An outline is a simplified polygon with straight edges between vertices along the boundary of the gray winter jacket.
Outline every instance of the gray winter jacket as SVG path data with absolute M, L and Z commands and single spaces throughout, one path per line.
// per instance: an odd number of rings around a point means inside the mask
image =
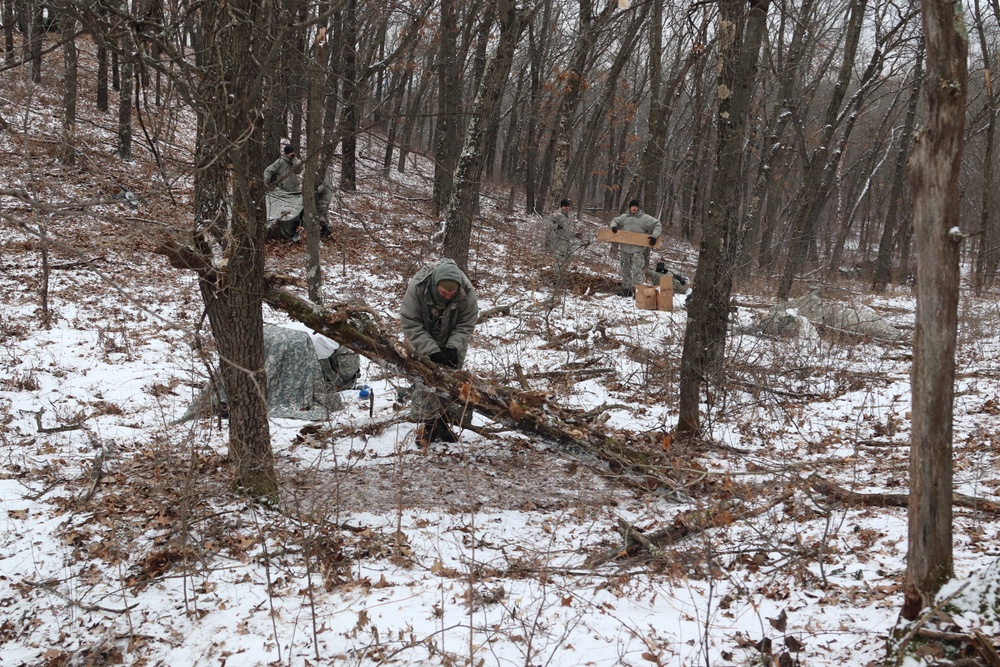
M 662 225 L 658 220 L 640 210 L 637 214 L 626 213 L 615 218 L 610 225 L 610 229 L 616 229 L 644 234 L 655 237 L 659 237 L 662 230 Z M 621 252 L 628 254 L 634 254 L 646 250 L 643 247 L 624 243 L 620 245 Z
M 289 193 L 301 193 L 301 183 L 298 175 L 302 168 L 302 162 L 296 158 L 291 162 L 282 155 L 264 170 L 264 181 L 266 185 L 270 186 L 274 185 Z
M 459 368 L 463 365 L 472 333 L 478 318 L 478 304 L 475 290 L 468 278 L 451 259 L 441 259 L 425 266 L 410 280 L 400 306 L 401 328 L 406 339 L 421 355 L 428 356 L 450 346 L 458 351 Z M 445 279 L 456 280 L 460 286 L 458 291 L 450 301 L 445 302 L 438 293 L 437 286 L 438 282 Z

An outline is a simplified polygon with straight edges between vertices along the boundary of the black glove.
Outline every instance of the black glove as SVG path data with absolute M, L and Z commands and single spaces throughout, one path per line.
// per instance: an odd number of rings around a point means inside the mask
M 447 358 L 446 353 L 439 349 L 439 350 L 429 355 L 430 360 L 439 365 L 443 365 L 447 363 Z
M 449 366 L 454 368 L 458 368 L 458 349 L 450 347 L 446 347 L 443 351 L 443 354 L 445 358 L 444 363 Z
M 650 236 L 648 237 L 649 241 L 649 246 L 654 246 L 656 243 L 657 239 L 658 238 L 654 236 Z
M 611 229 L 612 233 L 617 234 L 618 230 L 617 227 L 611 227 Z

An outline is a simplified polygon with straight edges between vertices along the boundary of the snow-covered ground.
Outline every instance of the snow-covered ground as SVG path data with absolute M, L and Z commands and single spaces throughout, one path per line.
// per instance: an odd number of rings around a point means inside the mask
M 176 422 L 204 383 L 212 346 L 194 278 L 152 252 L 155 229 L 188 225 L 189 192 L 176 180 L 172 199 L 152 187 L 157 175 L 146 162 L 119 163 L 106 151 L 108 182 L 73 178 L 31 136 L 4 134 L 0 149 L 20 159 L 0 176 L 0 188 L 36 186 L 46 202 L 105 197 L 113 180 L 148 195 L 137 209 L 110 203 L 70 217 L 45 216 L 4 197 L 0 235 L 0 575 L 0 665 L 324 665 L 328 664 L 531 665 L 737 665 L 766 664 L 861 665 L 880 659 L 901 603 L 907 528 L 905 508 L 845 503 L 822 491 L 820 481 L 860 493 L 906 494 L 909 426 L 909 345 L 823 335 L 781 339 L 751 334 L 753 319 L 770 304 L 766 295 L 741 292 L 727 355 L 727 382 L 704 408 L 709 438 L 695 443 L 672 440 L 680 353 L 686 319 L 681 295 L 673 312 L 642 311 L 615 295 L 615 263 L 593 237 L 602 220 L 586 215 L 570 288 L 553 297 L 537 218 L 505 210 L 485 198 L 469 268 L 484 308 L 509 304 L 510 311 L 479 324 L 466 366 L 481 377 L 513 385 L 518 364 L 530 384 L 628 444 L 663 449 L 663 463 L 651 481 L 479 417 L 458 443 L 420 452 L 398 395 L 410 381 L 364 360 L 361 381 L 374 389 L 373 410 L 355 389 L 343 392 L 345 407 L 324 424 L 272 419 L 270 426 L 282 497 L 278 508 L 264 508 L 231 493 L 225 419 Z M 427 164 L 386 181 L 367 170 L 357 194 L 338 193 L 331 216 L 336 237 L 322 248 L 327 301 L 365 304 L 379 314 L 388 334 L 399 332 L 395 313 L 408 276 L 437 252 L 428 240 L 439 224 L 425 210 Z M 992 299 L 963 299 L 955 430 L 956 491 L 982 499 L 997 500 L 998 320 Z M 987 569 L 997 558 L 997 515 L 988 511 L 956 507 L 954 556 L 959 577 Z M 912 330 L 914 299 L 906 288 L 876 299 L 847 283 L 825 290 L 829 299 L 870 305 L 905 332 Z M 655 556 L 618 559 L 620 520 L 650 533 L 676 531 Z M 303 276 L 303 248 L 276 242 L 268 245 L 268 268 Z M 673 239 L 663 255 L 692 276 L 695 251 Z M 39 225 L 46 228 L 51 272 L 44 286 Z M 45 130 L 45 114 L 25 112 L 29 125 Z M 268 323 L 289 323 L 285 314 L 264 308 Z M 582 378 L 570 372 L 578 368 L 610 370 Z

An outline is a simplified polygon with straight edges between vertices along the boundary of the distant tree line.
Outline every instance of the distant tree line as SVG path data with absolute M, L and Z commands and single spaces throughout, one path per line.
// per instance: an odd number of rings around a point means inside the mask
M 406 172 L 411 153 L 434 160 L 434 208 L 440 214 L 464 205 L 451 203 L 455 176 L 470 127 L 480 133 L 470 187 L 475 194 L 485 181 L 511 190 L 513 205 L 528 213 L 549 211 L 565 196 L 593 211 L 618 212 L 633 197 L 684 241 L 700 241 L 714 176 L 717 2 L 566 0 L 312 0 L 263 0 L 253 4 L 270 13 L 281 37 L 263 75 L 261 139 L 269 155 L 284 141 L 307 146 L 321 169 L 338 162 L 341 188 L 350 192 L 357 184 L 359 159 L 388 171 Z M 864 275 L 876 290 L 913 277 L 911 212 L 904 171 L 912 135 L 922 122 L 916 104 L 922 89 L 922 46 L 918 8 L 910 2 L 807 0 L 773 3 L 752 90 L 748 133 L 739 178 L 739 225 L 735 240 L 740 275 L 766 278 L 780 298 L 787 298 L 805 278 L 837 279 L 841 271 Z M 121 97 L 119 155 L 130 155 L 131 109 L 162 104 L 170 94 L 189 104 L 195 71 L 205 60 L 206 28 L 199 3 L 182 0 L 2 0 L 6 67 L 30 61 L 33 78 L 41 77 L 40 59 L 69 51 L 78 39 L 94 43 L 98 58 L 95 97 L 107 109 L 109 88 Z M 1000 231 L 996 222 L 995 141 L 997 95 L 990 80 L 1000 21 L 997 3 L 974 0 L 969 8 L 971 49 L 967 159 L 963 173 L 963 218 L 975 236 L 967 251 L 977 290 L 994 285 L 1000 265 Z M 475 111 L 490 61 L 506 42 L 511 63 L 482 102 L 493 106 Z M 321 134 L 309 142 L 305 127 L 309 95 L 321 98 Z M 359 137 L 378 135 L 381 154 L 359 149 Z M 328 35 L 328 47 L 317 53 L 314 41 L 321 30 Z M 72 55 L 64 54 L 69 87 Z M 186 78 L 189 90 L 179 90 L 176 78 Z

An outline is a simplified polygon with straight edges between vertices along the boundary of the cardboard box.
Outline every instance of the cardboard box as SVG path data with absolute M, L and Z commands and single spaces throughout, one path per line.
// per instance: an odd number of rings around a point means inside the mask
M 644 310 L 657 310 L 658 306 L 657 291 L 656 287 L 649 285 L 635 285 L 635 302 L 636 308 Z
M 673 304 L 673 276 L 662 276 L 659 281 L 658 296 L 658 310 L 671 312 Z

